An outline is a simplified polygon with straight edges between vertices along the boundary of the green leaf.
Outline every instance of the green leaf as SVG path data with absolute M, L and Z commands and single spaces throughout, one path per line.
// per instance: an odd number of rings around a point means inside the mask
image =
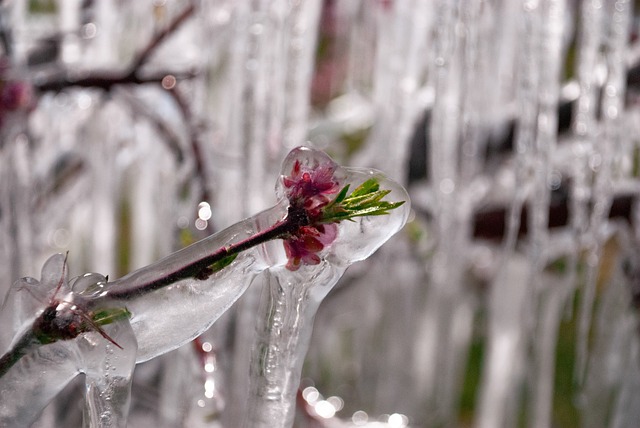
M 347 183 L 346 187 L 345 185 L 335 199 L 328 204 L 325 208 L 325 210 L 329 209 L 337 204 L 338 204 L 344 200 L 347 194 L 349 189 L 349 185 Z
M 379 184 L 376 178 L 370 178 L 364 182 L 354 190 L 350 197 L 355 197 L 374 192 L 379 190 Z
M 336 198 L 332 203 L 335 204 L 342 202 L 345 199 L 349 189 L 350 185 L 347 184 L 341 191 Z
M 390 193 L 390 190 L 379 190 L 381 191 L 376 191 L 369 194 L 362 195 L 354 198 L 350 197 L 345 200 L 345 205 L 356 207 L 370 205 L 375 203 L 379 201 L 383 198 Z
M 98 325 L 107 325 L 121 320 L 130 318 L 132 315 L 130 311 L 126 307 L 122 308 L 115 307 L 117 308 L 104 308 L 97 311 L 92 314 L 91 319 Z
M 391 210 L 395 209 L 404 204 L 404 201 L 396 202 L 389 202 L 383 200 L 392 190 L 380 190 L 380 186 L 376 178 L 370 178 L 357 187 L 351 194 L 347 195 L 349 187 L 348 185 L 343 188 L 333 201 L 326 206 L 323 211 L 322 223 L 329 223 L 338 222 L 344 220 L 351 220 L 355 217 L 387 215 Z
M 209 266 L 211 270 L 211 274 L 215 273 L 221 270 L 229 265 L 235 260 L 238 255 L 237 252 L 236 254 L 232 254 L 216 262 Z

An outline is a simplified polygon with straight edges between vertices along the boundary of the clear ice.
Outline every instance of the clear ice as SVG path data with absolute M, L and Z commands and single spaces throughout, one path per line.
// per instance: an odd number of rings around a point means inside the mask
M 271 182 L 288 150 L 308 139 L 344 164 L 379 168 L 410 191 L 414 220 L 366 262 L 353 265 L 318 307 L 301 385 L 343 401 L 326 423 L 432 426 L 552 426 L 635 427 L 640 416 L 638 243 L 640 239 L 639 105 L 640 11 L 631 0 L 433 0 L 368 0 L 64 1 L 0 1 L 0 48 L 12 65 L 0 79 L 24 79 L 35 86 L 61 77 L 126 70 L 146 44 L 192 4 L 196 11 L 158 45 L 140 74 L 178 77 L 172 90 L 157 84 L 119 85 L 108 90 L 70 86 L 61 91 L 36 91 L 33 109 L 0 116 L 0 292 L 21 303 L 2 309 L 4 348 L 50 298 L 55 282 L 23 280 L 25 292 L 8 291 L 17 277 L 37 277 L 50 254 L 68 251 L 71 273 L 100 272 L 113 279 L 133 271 L 123 289 L 167 271 L 154 261 L 269 207 L 277 206 L 175 257 L 197 257 L 197 252 L 239 239 L 284 215 L 286 207 L 277 205 Z M 201 338 L 200 352 L 189 344 L 159 358 L 151 358 L 204 328 L 211 314 L 199 314 L 161 339 L 152 328 L 163 320 L 145 302 L 180 313 L 157 292 L 131 304 L 139 331 L 140 359 L 152 359 L 137 366 L 129 418 L 131 427 L 237 425 L 248 421 L 247 408 L 270 408 L 258 398 L 270 381 L 249 377 L 260 365 L 250 362 L 256 324 L 261 326 L 258 342 L 280 346 L 272 324 L 263 320 L 267 289 L 288 289 L 282 245 L 273 243 L 248 252 L 229 269 L 244 268 L 243 282 L 232 283 L 222 270 L 208 281 L 221 280 L 218 304 L 196 299 L 219 292 L 201 282 L 184 280 L 170 291 L 209 311 L 222 312 L 245 287 L 245 292 Z M 67 390 L 44 410 L 37 426 L 79 426 L 80 412 L 62 412 L 79 393 Z M 320 418 L 314 412 L 328 401 L 305 399 L 297 409 L 306 418 Z M 72 284 L 79 288 L 106 282 L 95 274 Z M 273 271 L 261 268 L 266 254 L 276 258 Z M 282 379 L 280 404 L 294 382 Z M 296 368 L 300 357 L 280 357 Z M 110 343 L 94 331 L 84 336 Z M 203 363 L 205 357 L 216 361 L 214 371 Z M 62 377 L 73 377 L 79 369 L 74 365 Z
M 28 336 L 23 356 L 0 379 L 0 426 L 30 426 L 47 404 L 72 380 L 80 373 L 85 374 L 85 397 L 84 410 L 86 426 L 104 427 L 125 426 L 130 400 L 131 380 L 136 359 L 137 344 L 133 330 L 127 321 L 104 326 L 104 331 L 119 347 L 108 341 L 96 331 L 83 334 L 72 340 L 55 342 L 44 346 Z M 1 343 L 2 353 L 19 344 L 15 340 L 22 340 L 28 332 L 35 317 L 47 303 L 57 302 L 73 311 L 82 311 L 73 304 L 82 299 L 82 287 L 105 281 L 101 275 L 91 274 L 87 277 L 74 278 L 70 287 L 68 281 L 65 256 L 56 253 L 43 266 L 40 281 L 30 278 L 24 278 L 16 282 L 10 290 L 0 312 L 1 325 L 12 328 L 2 328 Z
M 97 311 L 104 308 L 125 308 L 131 313 L 130 319 L 110 324 L 104 332 L 112 340 L 107 340 L 94 330 L 75 339 L 46 345 L 32 343 L 24 350 L 25 355 L 0 379 L 1 415 L 4 422 L 31 423 L 46 404 L 79 372 L 87 376 L 85 420 L 97 426 L 119 426 L 126 420 L 130 383 L 134 363 L 146 361 L 175 349 L 195 338 L 211 326 L 246 290 L 255 276 L 266 269 L 272 271 L 262 315 L 265 324 L 254 348 L 253 372 L 250 378 L 254 392 L 251 397 L 248 426 L 288 426 L 293 423 L 295 397 L 317 307 L 350 264 L 368 257 L 406 223 L 410 208 L 408 196 L 404 189 L 375 170 L 341 168 L 322 152 L 304 147 L 294 149 L 283 163 L 281 177 L 290 174 L 294 163 L 313 168 L 330 165 L 341 187 L 347 184 L 354 188 L 368 179 L 376 178 L 382 189 L 390 190 L 389 201 L 407 201 L 404 205 L 386 215 L 361 217 L 339 223 L 337 237 L 321 254 L 321 263 L 316 266 L 304 266 L 294 273 L 285 267 L 287 260 L 281 240 L 273 240 L 242 252 L 227 266 L 205 278 L 188 278 L 169 281 L 167 285 L 149 292 L 141 286 L 168 277 L 171 273 L 220 249 L 256 235 L 286 217 L 288 204 L 280 178 L 277 186 L 280 203 L 269 209 L 151 264 L 114 281 L 97 274 L 88 274 L 75 278 L 67 285 L 66 258 L 60 254 L 52 256 L 43 267 L 41 282 L 26 277 L 14 285 L 2 308 L 3 324 L 15 327 L 3 331 L 2 351 L 6 351 L 31 332 L 30 327 L 43 302 L 60 302 L 77 311 Z M 25 399 L 30 394 L 35 394 L 36 400 Z

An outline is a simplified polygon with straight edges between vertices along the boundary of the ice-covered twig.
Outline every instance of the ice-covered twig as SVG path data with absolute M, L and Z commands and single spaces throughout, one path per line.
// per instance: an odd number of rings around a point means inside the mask
M 186 20 L 194 14 L 195 10 L 195 6 L 194 1 L 190 1 L 183 11 L 175 17 L 171 23 L 164 29 L 156 34 L 140 52 L 130 67 L 130 73 L 135 74 L 138 69 L 142 67 L 156 50 L 159 45 L 169 36 L 175 32 Z
M 154 74 L 144 75 L 140 73 L 142 68 L 148 61 L 151 56 L 167 37 L 174 33 L 195 11 L 195 5 L 191 1 L 181 13 L 177 15 L 165 29 L 157 33 L 137 55 L 129 66 L 124 72 L 102 71 L 87 71 L 82 77 L 76 78 L 69 75 L 59 76 L 33 83 L 35 87 L 39 92 L 58 91 L 70 87 L 96 88 L 108 91 L 116 85 L 131 84 L 146 84 L 151 83 L 160 84 L 167 75 L 173 76 L 177 80 L 188 79 L 196 76 L 195 71 L 177 71 L 165 70 Z
M 130 325 L 120 316 L 120 322 L 110 322 L 104 317 L 111 310 L 105 307 L 100 313 L 87 311 L 82 307 L 83 299 L 82 294 L 84 287 L 106 280 L 102 275 L 90 274 L 68 281 L 66 273 L 66 257 L 57 253 L 49 259 L 43 267 L 40 281 L 30 278 L 25 278 L 15 283 L 10 290 L 0 313 L 0 349 L 11 348 L 3 357 L 0 381 L 0 426 L 29 426 L 50 400 L 54 397 L 79 373 L 84 373 L 86 388 L 85 413 L 91 421 L 91 427 L 125 426 L 128 410 L 130 391 L 130 382 L 136 360 L 136 339 Z M 54 334 L 73 335 L 75 330 L 83 333 L 76 336 L 74 340 L 54 340 Z M 107 322 L 101 326 L 97 325 L 103 321 Z M 41 312 L 34 320 L 34 315 Z
M 297 159 L 291 159 L 291 174 L 283 180 L 286 196 L 291 201 L 302 200 L 309 217 L 318 219 L 313 227 L 302 228 L 299 236 L 284 242 L 288 258 L 288 265 L 270 268 L 268 283 L 262 294 L 256 340 L 252 353 L 248 410 L 244 425 L 248 427 L 284 428 L 292 426 L 295 413 L 296 395 L 317 309 L 350 264 L 368 257 L 403 226 L 408 216 L 408 205 L 401 207 L 408 198 L 398 186 L 371 170 L 343 170 L 325 156 L 316 153 L 312 160 L 302 163 Z M 348 183 L 357 184 L 352 192 Z M 393 200 L 384 200 L 389 195 Z
M 122 352 L 134 361 L 141 362 L 176 348 L 197 336 L 211 325 L 246 289 L 255 275 L 269 268 L 296 274 L 295 278 L 310 278 L 311 284 L 318 280 L 319 271 L 333 272 L 338 278 L 346 266 L 369 255 L 405 223 L 408 211 L 406 191 L 374 171 L 342 169 L 323 153 L 305 148 L 293 150 L 285 161 L 278 185 L 281 202 L 274 207 L 120 279 L 109 283 L 102 275 L 88 274 L 67 282 L 65 261 L 59 270 L 52 269 L 50 265 L 60 265 L 61 255 L 54 256 L 43 270 L 42 283 L 49 287 L 32 287 L 36 280 L 26 279 L 14 286 L 0 313 L 4 325 L 11 326 L 0 337 L 0 350 L 4 350 L 0 370 L 0 417 L 16 414 L 18 404 L 3 397 L 17 388 L 23 391 L 37 388 L 29 379 L 48 375 L 34 375 L 31 370 L 41 364 L 40 355 L 54 352 L 76 361 L 61 379 L 50 373 L 55 381 L 46 398 L 50 398 L 79 371 L 85 370 L 87 354 L 108 346 L 112 352 Z M 113 332 L 132 331 L 131 338 L 124 343 Z M 49 369 L 55 372 L 59 359 L 48 356 Z M 34 412 L 22 409 L 21 420 L 27 420 Z M 302 346 L 297 354 L 303 356 L 307 346 Z M 324 281 L 325 285 L 333 285 L 336 281 Z
M 39 92 L 60 91 L 69 87 L 94 88 L 110 91 L 114 86 L 123 85 L 160 84 L 169 74 L 178 80 L 190 79 L 194 77 L 198 74 L 193 71 L 168 71 L 158 72 L 142 76 L 137 73 L 131 74 L 121 74 L 108 71 L 92 71 L 85 76 L 80 78 L 73 78 L 68 76 L 58 79 L 54 79 L 41 82 L 35 82 L 34 86 Z

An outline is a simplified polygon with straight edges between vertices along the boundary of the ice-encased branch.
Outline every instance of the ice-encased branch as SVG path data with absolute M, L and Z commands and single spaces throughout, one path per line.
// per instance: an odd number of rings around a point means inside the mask
M 291 266 L 291 258 L 286 267 L 276 266 L 270 268 L 269 279 L 262 293 L 259 309 L 256 339 L 253 346 L 250 369 L 249 396 L 244 426 L 254 428 L 285 428 L 293 425 L 296 405 L 296 395 L 299 387 L 302 368 L 308 348 L 313 328 L 313 321 L 319 305 L 339 280 L 349 265 L 366 258 L 403 227 L 408 217 L 409 206 L 401 201 L 409 201 L 406 193 L 396 184 L 386 179 L 374 171 L 348 169 L 343 180 L 347 183 L 358 184 L 353 192 L 349 193 L 349 186 L 342 187 L 335 198 L 311 204 L 312 210 L 320 205 L 321 217 L 327 222 L 337 218 L 350 220 L 340 222 L 335 236 L 325 228 L 320 239 L 335 238 L 328 251 L 321 259 L 312 259 L 313 254 L 302 254 L 302 261 L 307 258 L 317 262 Z M 327 192 L 336 192 L 340 187 L 324 187 Z M 311 177 L 322 181 L 322 175 Z M 383 201 L 387 195 L 392 195 L 392 199 Z M 372 206 L 371 201 L 381 202 Z
M 404 189 L 374 171 L 342 169 L 323 153 L 299 147 L 285 159 L 278 190 L 281 201 L 278 205 L 120 279 L 112 282 L 97 274 L 88 274 L 69 283 L 66 278 L 66 259 L 55 255 L 43 268 L 41 284 L 32 279 L 22 280 L 13 287 L 0 314 L 4 325 L 12 325 L 1 337 L 0 350 L 4 350 L 5 372 L 0 381 L 0 421 L 28 421 L 79 372 L 92 373 L 87 378 L 87 416 L 94 419 L 99 414 L 126 415 L 128 383 L 134 362 L 142 362 L 173 349 L 192 339 L 205 330 L 242 295 L 256 274 L 270 267 L 316 278 L 315 270 L 342 266 L 336 280 L 347 265 L 366 257 L 400 229 L 407 219 L 408 205 L 400 207 L 408 198 Z M 118 355 L 123 374 L 110 382 L 101 382 L 100 371 L 94 363 L 107 353 Z M 120 390 L 120 408 L 96 413 L 95 409 L 103 407 L 96 400 L 96 387 Z M 15 399 L 37 388 L 32 379 L 48 385 L 27 406 Z M 307 349 L 304 345 L 296 354 L 302 358 Z M 348 184 L 356 188 L 348 195 Z M 39 371 L 37 376 L 31 373 L 35 366 Z M 11 395 L 17 389 L 24 393 Z

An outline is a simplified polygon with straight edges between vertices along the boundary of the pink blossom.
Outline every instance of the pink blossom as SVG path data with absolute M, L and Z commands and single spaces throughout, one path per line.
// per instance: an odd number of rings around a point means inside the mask
M 322 212 L 322 208 L 328 204 L 331 200 L 328 195 L 332 195 L 338 193 L 340 189 L 339 183 L 334 177 L 335 165 L 328 163 L 322 164 L 313 169 L 304 168 L 298 160 L 296 160 L 293 167 L 291 175 L 283 178 L 283 184 L 287 190 L 286 193 L 292 205 L 301 206 L 305 209 L 311 221 L 320 219 Z
M 284 241 L 285 252 L 288 258 L 287 269 L 294 271 L 299 269 L 301 264 L 310 265 L 315 265 L 319 264 L 321 259 L 317 254 L 337 238 L 338 229 L 336 224 L 321 224 L 314 226 L 304 226 L 300 228 L 298 233 L 290 238 Z
M 31 87 L 27 83 L 19 81 L 9 81 L 4 83 L 0 92 L 0 105 L 2 109 L 12 111 L 30 106 L 32 95 Z
M 283 182 L 287 195 L 292 206 L 304 209 L 311 225 L 301 227 L 287 239 L 283 242 L 288 261 L 286 266 L 289 270 L 296 271 L 302 264 L 309 265 L 318 265 L 321 259 L 317 254 L 334 241 L 337 235 L 338 229 L 336 224 L 316 224 L 322 217 L 322 209 L 331 202 L 330 196 L 339 192 L 340 185 L 334 176 L 336 165 L 329 163 L 323 163 L 312 169 L 304 166 L 296 159 L 290 176 L 284 177 Z
M 22 81 L 8 81 L 2 82 L 0 79 L 0 127 L 8 114 L 15 111 L 22 110 L 27 110 L 32 107 L 33 95 L 31 86 L 27 83 Z

